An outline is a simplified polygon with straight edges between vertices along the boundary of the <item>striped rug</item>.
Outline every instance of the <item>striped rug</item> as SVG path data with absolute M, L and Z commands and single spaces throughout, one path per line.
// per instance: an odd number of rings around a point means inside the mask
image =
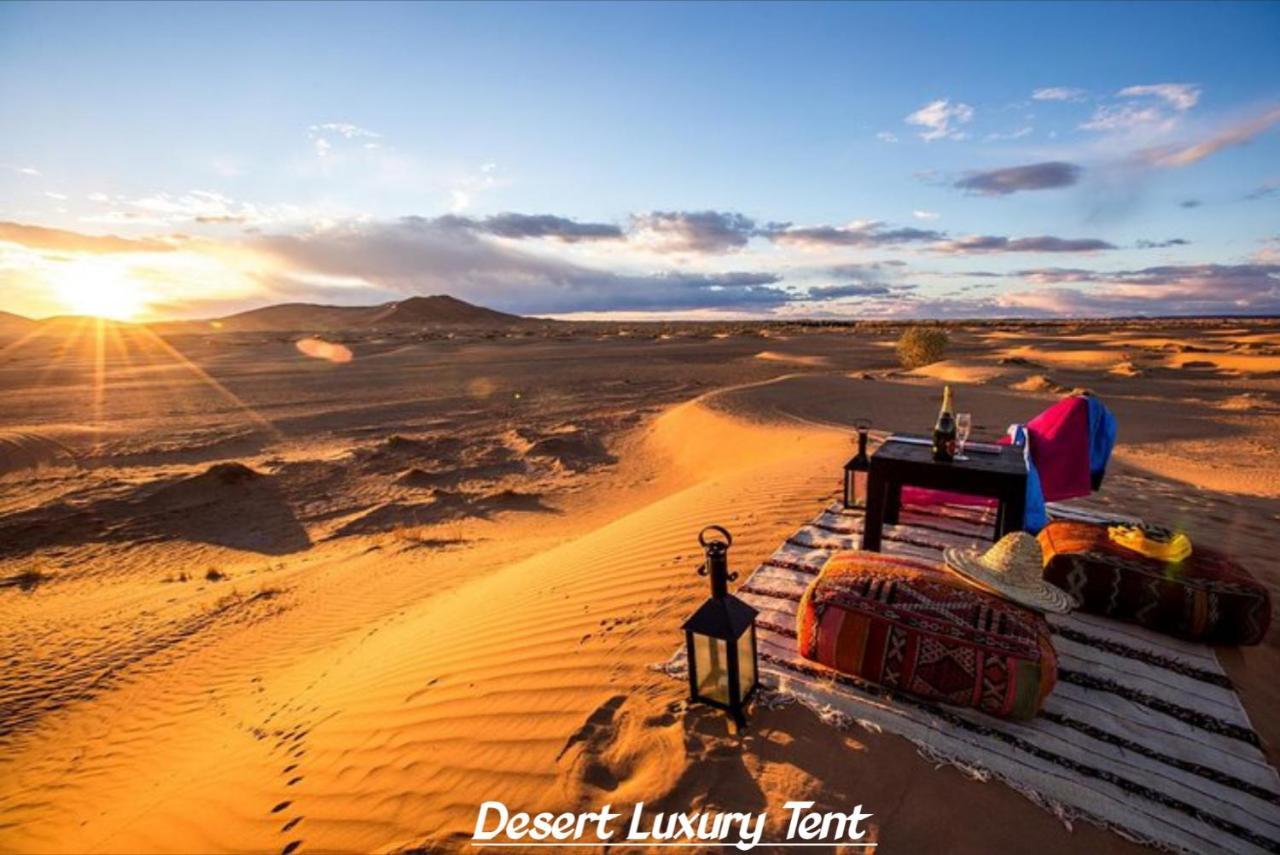
M 1161 636 L 1136 627 L 1086 615 L 1054 616 L 1051 621 L 1060 662 L 1059 682 L 1040 716 L 1030 723 L 1005 722 L 971 710 L 937 704 L 887 690 L 805 660 L 796 652 L 795 613 L 799 599 L 831 551 L 856 547 L 861 534 L 862 514 L 833 504 L 789 538 L 736 592 L 760 612 L 757 624 L 761 682 L 772 698 L 795 699 L 819 711 L 828 721 L 886 730 L 912 740 L 927 758 L 957 766 L 976 779 L 1000 779 L 1070 824 L 1075 818 L 1090 821 L 1137 841 L 1176 852 L 1280 852 L 1280 778 L 1267 761 L 1231 683 L 1210 648 Z M 898 526 L 885 526 L 883 551 L 940 561 L 944 546 L 990 544 L 990 512 L 950 506 L 938 508 L 903 508 Z M 1101 519 L 1087 510 L 1059 505 L 1050 509 L 1054 517 Z M 669 673 L 685 673 L 683 650 L 662 668 Z

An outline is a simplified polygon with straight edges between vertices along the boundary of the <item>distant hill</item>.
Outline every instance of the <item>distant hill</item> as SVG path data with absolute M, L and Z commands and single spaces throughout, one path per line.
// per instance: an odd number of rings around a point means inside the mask
M 211 324 L 224 331 L 336 331 L 387 328 L 426 328 L 442 326 L 505 327 L 535 323 L 530 319 L 477 306 L 446 295 L 424 296 L 373 306 L 332 306 L 302 303 L 278 304 L 231 315 L 210 321 L 151 324 L 155 328 L 167 332 L 207 330 Z
M 415 297 L 382 306 L 371 322 L 374 326 L 393 325 L 456 324 L 495 326 L 503 326 L 526 322 L 525 318 L 474 305 L 446 295 L 436 295 L 425 297 Z
M 12 313 L 0 311 L 0 335 L 8 336 L 25 334 L 38 325 L 37 321 Z

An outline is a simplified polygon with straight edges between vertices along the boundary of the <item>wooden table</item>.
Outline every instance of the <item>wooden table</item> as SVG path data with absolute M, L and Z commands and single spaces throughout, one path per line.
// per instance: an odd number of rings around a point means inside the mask
M 868 475 L 867 506 L 862 538 L 862 549 L 880 552 L 883 524 L 897 524 L 903 486 L 913 486 L 992 498 L 997 500 L 999 509 L 995 529 L 995 541 L 1010 532 L 1021 530 L 1024 522 L 1027 471 L 1022 447 L 1002 447 L 998 453 L 967 451 L 968 460 L 943 463 L 933 461 L 930 446 L 887 440 L 871 455 Z

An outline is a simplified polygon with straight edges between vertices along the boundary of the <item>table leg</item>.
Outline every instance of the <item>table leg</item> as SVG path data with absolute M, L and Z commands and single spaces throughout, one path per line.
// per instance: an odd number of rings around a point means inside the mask
M 861 548 L 866 551 L 880 552 L 881 546 L 881 538 L 885 507 L 889 486 L 883 475 L 873 469 L 869 474 L 868 483 L 868 499 L 866 511 L 864 516 Z
M 901 506 L 901 497 L 902 483 L 892 482 L 887 485 L 885 501 L 885 507 L 883 520 L 885 524 L 895 525 L 898 523 Z
M 997 540 L 1007 534 L 1022 530 L 1025 522 L 1025 485 L 1020 489 L 1008 492 L 1000 498 L 998 520 L 996 534 Z

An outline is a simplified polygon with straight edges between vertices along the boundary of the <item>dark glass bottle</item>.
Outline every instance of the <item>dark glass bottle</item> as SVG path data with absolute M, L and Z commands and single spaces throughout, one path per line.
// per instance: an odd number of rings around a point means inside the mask
M 941 409 L 933 430 L 932 447 L 932 455 L 934 460 L 940 462 L 950 462 L 954 458 L 956 439 L 956 424 L 953 412 L 951 391 L 948 385 L 944 389 L 944 394 Z

